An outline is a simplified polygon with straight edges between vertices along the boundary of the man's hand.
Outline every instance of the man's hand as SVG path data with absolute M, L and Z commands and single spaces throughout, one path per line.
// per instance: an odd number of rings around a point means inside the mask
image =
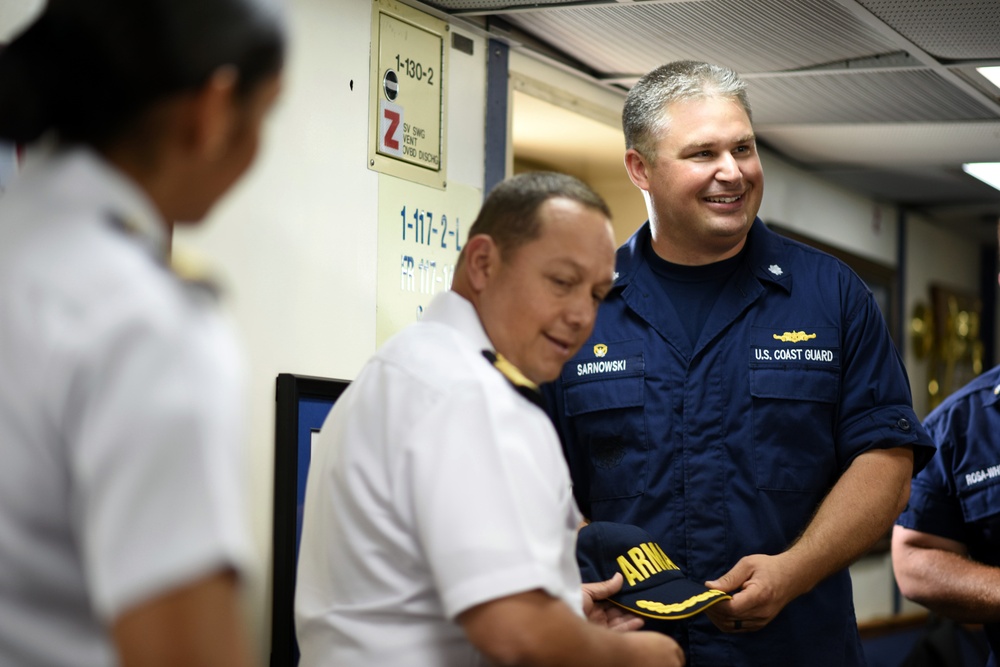
M 583 595 L 583 610 L 589 621 L 619 632 L 626 632 L 638 630 L 644 625 L 644 621 L 641 617 L 631 613 L 612 603 L 603 601 L 619 591 L 623 583 L 623 578 L 620 573 L 616 573 L 611 579 L 601 582 L 587 583 L 582 585 Z
M 707 586 L 729 592 L 736 591 L 731 600 L 720 602 L 705 611 L 717 627 L 726 632 L 742 632 L 758 630 L 768 624 L 789 602 L 812 589 L 817 583 L 853 562 L 883 534 L 903 508 L 909 496 L 909 480 L 912 473 L 913 455 L 910 447 L 870 450 L 858 455 L 829 492 L 800 538 L 784 553 L 773 556 L 756 554 L 744 557 L 728 572 L 717 580 L 706 582 Z
M 892 561 L 896 579 L 902 594 L 941 615 L 966 623 L 996 623 L 1000 618 L 1000 568 L 977 562 L 969 557 L 967 545 L 949 538 L 896 525 L 892 537 Z
M 551 667 L 569 665 L 596 667 L 681 667 L 686 663 L 683 651 L 673 638 L 657 632 L 618 633 L 587 622 L 562 601 L 539 589 L 484 602 L 459 614 L 457 621 L 473 645 L 493 664 L 532 667 Z
M 796 571 L 783 563 L 785 554 L 777 556 L 753 555 L 744 557 L 728 572 L 717 580 L 705 582 L 706 587 L 733 592 L 731 600 L 724 600 L 710 607 L 704 612 L 721 631 L 728 632 L 745 632 L 759 630 L 765 626 L 790 602 L 804 591 L 799 589 L 790 573 Z

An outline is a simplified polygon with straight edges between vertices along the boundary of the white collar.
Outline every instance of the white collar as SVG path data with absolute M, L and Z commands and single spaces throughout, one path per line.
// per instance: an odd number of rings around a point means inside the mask
M 495 349 L 488 336 L 473 304 L 464 297 L 452 291 L 448 291 L 436 295 L 427 308 L 423 316 L 423 321 L 443 323 L 457 330 L 478 349 Z

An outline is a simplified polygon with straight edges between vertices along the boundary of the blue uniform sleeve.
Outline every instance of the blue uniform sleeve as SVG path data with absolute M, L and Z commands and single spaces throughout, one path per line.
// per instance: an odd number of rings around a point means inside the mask
M 934 444 L 913 411 L 908 379 L 902 361 L 871 293 L 866 290 L 855 308 L 848 314 L 843 342 L 842 393 L 837 427 L 838 454 L 842 465 L 845 469 L 855 457 L 871 449 L 911 446 L 914 452 L 914 474 L 923 468 L 934 453 Z
M 933 414 L 924 424 L 933 439 L 939 443 L 940 451 L 920 472 L 913 481 L 910 498 L 907 506 L 896 522 L 900 526 L 965 543 L 964 527 L 965 521 L 951 472 L 949 468 L 955 444 L 953 438 L 949 435 L 950 413 Z

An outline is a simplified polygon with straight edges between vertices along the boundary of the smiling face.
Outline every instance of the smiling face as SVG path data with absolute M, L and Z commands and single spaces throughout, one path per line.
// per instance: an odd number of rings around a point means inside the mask
M 571 199 L 557 197 L 546 200 L 537 211 L 541 224 L 541 235 L 501 256 L 498 248 L 493 244 L 491 267 L 476 298 L 477 312 L 495 348 L 531 380 L 539 384 L 557 379 L 564 363 L 578 351 L 592 331 L 599 303 L 611 288 L 613 281 L 615 245 L 610 223 L 603 213 Z
M 655 158 L 649 159 L 631 148 L 626 154 L 626 165 L 633 182 L 646 192 L 656 252 L 669 261 L 690 265 L 710 263 L 735 255 L 741 248 L 760 207 L 763 191 L 763 175 L 750 120 L 742 106 L 733 99 L 721 97 L 701 97 L 674 102 L 666 109 L 669 119 L 666 130 L 657 142 Z

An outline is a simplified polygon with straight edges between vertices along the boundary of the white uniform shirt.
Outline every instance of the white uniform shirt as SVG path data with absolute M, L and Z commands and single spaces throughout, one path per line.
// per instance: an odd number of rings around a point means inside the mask
M 108 625 L 129 607 L 224 566 L 245 567 L 249 549 L 242 507 L 242 366 L 231 336 L 207 295 L 175 278 L 163 265 L 164 227 L 143 192 L 94 154 L 83 149 L 48 156 L 24 174 L 0 200 L 0 665 L 115 665 Z M 127 219 L 131 233 L 111 221 Z
M 445 667 L 481 664 L 482 660 L 453 619 L 476 604 L 540 588 L 582 614 L 580 577 L 575 558 L 576 530 L 579 520 L 558 438 L 546 414 L 519 394 L 480 353 L 492 347 L 470 302 L 450 291 L 436 297 L 422 318 L 385 344 L 336 403 L 318 437 L 308 477 L 296 590 L 296 622 L 303 667 L 326 665 L 342 667 Z

